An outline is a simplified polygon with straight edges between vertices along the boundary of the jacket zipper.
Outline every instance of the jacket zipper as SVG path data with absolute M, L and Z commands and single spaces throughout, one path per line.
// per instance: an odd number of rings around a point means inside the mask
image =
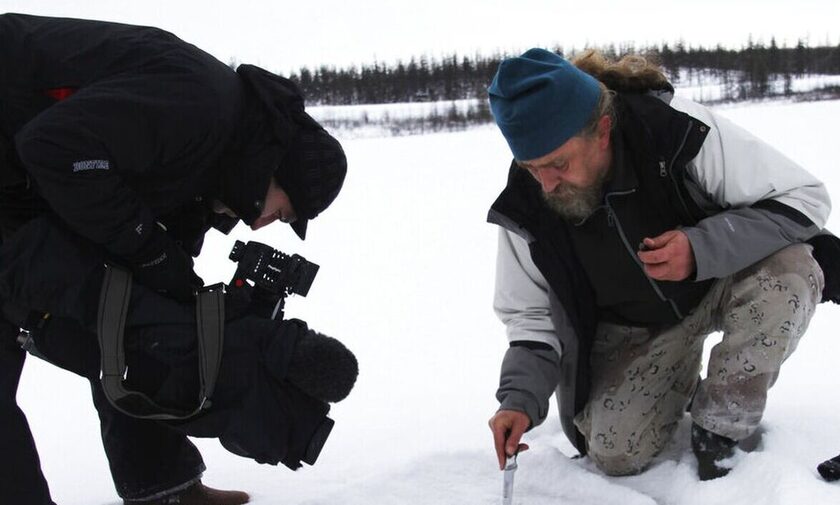
M 610 193 L 605 196 L 604 200 L 607 213 L 608 224 L 615 227 L 625 248 L 629 253 L 648 281 L 656 294 L 662 301 L 668 303 L 679 320 L 683 320 L 683 316 L 675 302 L 664 295 L 655 280 L 649 277 L 644 270 L 644 266 L 638 257 L 635 250 L 631 245 L 624 231 L 618 218 L 609 202 L 609 197 L 616 196 L 628 195 L 633 193 L 637 190 L 633 189 L 627 191 Z
M 680 190 L 676 179 L 674 176 L 673 168 L 677 158 L 678 158 L 684 148 L 693 126 L 693 121 L 689 120 L 688 128 L 686 130 L 680 145 L 670 162 L 668 166 L 668 174 L 674 186 L 675 191 L 682 206 L 688 217 L 693 216 L 687 205 Z M 664 177 L 665 176 L 664 167 L 660 163 L 660 175 Z
M 589 215 L 585 217 L 579 221 L 575 223 L 571 223 L 575 227 L 581 226 L 591 219 L 598 211 L 602 209 L 606 209 L 608 207 L 605 205 L 600 205 L 592 210 Z M 611 222 L 612 217 L 607 210 L 607 217 L 609 226 L 612 226 L 612 220 Z

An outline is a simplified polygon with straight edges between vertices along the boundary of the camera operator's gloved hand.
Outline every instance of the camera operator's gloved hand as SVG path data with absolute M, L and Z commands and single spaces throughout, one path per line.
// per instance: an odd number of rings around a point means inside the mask
M 193 290 L 203 286 L 203 280 L 193 272 L 193 259 L 160 228 L 155 228 L 148 241 L 136 254 L 129 258 L 135 279 L 146 286 L 181 301 L 188 301 L 193 299 Z

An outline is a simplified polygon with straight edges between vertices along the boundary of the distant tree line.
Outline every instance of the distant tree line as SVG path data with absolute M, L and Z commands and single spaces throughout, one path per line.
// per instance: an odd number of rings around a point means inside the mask
M 809 47 L 801 38 L 794 47 L 778 46 L 774 37 L 768 45 L 750 39 L 745 47 L 739 50 L 725 49 L 719 46 L 713 49 L 697 48 L 687 48 L 681 43 L 672 48 L 666 45 L 656 49 L 652 54 L 662 66 L 675 85 L 680 86 L 679 69 L 683 69 L 690 80 L 694 72 L 707 72 L 711 77 L 716 78 L 723 84 L 725 93 L 718 101 L 733 101 L 795 94 L 792 88 L 793 79 L 814 75 L 840 75 L 840 46 L 827 46 Z M 782 90 L 772 84 L 780 82 Z M 836 94 L 838 90 L 829 89 Z
M 442 59 L 417 57 L 391 64 L 377 62 L 359 67 L 339 68 L 327 66 L 301 69 L 290 76 L 303 90 L 309 104 L 340 105 L 451 100 L 485 98 L 488 85 L 505 53 L 490 56 L 453 54 Z M 811 47 L 802 39 L 793 47 L 779 46 L 773 38 L 768 45 L 750 39 L 745 47 L 738 49 L 691 47 L 681 42 L 673 45 L 666 44 L 638 49 L 633 46 L 608 46 L 599 49 L 609 56 L 617 58 L 629 53 L 642 54 L 660 64 L 676 86 L 696 72 L 703 72 L 723 83 L 724 95 L 715 100 L 730 101 L 793 94 L 792 83 L 794 78 L 817 74 L 840 75 L 840 45 Z M 556 52 L 563 54 L 563 48 L 555 48 Z M 834 93 L 840 94 L 840 90 L 833 89 Z
M 309 103 L 338 105 L 452 100 L 482 97 L 502 57 L 498 55 L 490 57 L 476 55 L 471 57 L 452 55 L 439 60 L 425 57 L 412 58 L 407 62 L 398 61 L 394 64 L 375 63 L 361 67 L 339 68 L 323 66 L 316 69 L 303 68 L 289 77 L 300 85 Z

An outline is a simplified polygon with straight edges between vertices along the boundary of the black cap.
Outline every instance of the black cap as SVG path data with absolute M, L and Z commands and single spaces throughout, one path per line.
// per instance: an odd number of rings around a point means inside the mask
M 298 219 L 291 224 L 292 228 L 301 239 L 305 238 L 308 220 L 313 219 L 330 205 L 340 192 L 346 175 L 347 165 L 345 154 L 339 142 L 322 128 L 307 126 L 299 130 L 287 153 L 274 173 L 275 181 L 288 195 Z
M 302 92 L 292 81 L 252 65 L 242 64 L 236 70 L 256 99 L 262 116 L 267 120 L 266 124 L 270 129 L 281 153 L 280 163 L 272 166 L 276 182 L 289 196 L 299 219 L 290 225 L 301 239 L 305 238 L 308 220 L 313 218 L 329 206 L 339 193 L 346 173 L 346 158 L 339 142 L 325 131 L 321 125 L 305 112 Z

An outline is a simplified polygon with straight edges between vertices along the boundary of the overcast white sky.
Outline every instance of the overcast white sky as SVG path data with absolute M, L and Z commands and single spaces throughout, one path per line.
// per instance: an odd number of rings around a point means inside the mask
M 775 35 L 779 44 L 795 45 L 797 38 L 808 38 L 811 44 L 840 43 L 840 0 L 696 0 L 651 2 L 536 0 L 426 0 L 406 2 L 395 0 L 237 0 L 0 0 L 0 12 L 23 12 L 33 14 L 91 18 L 163 27 L 228 63 L 232 58 L 283 73 L 303 66 L 331 65 L 344 66 L 380 61 L 406 60 L 413 55 L 470 54 L 479 51 L 487 55 L 497 50 L 517 51 L 536 46 L 582 47 L 586 44 L 596 44 L 633 42 L 637 45 L 683 40 L 688 44 L 712 46 L 718 43 L 737 48 L 744 44 L 750 35 L 767 43 Z

